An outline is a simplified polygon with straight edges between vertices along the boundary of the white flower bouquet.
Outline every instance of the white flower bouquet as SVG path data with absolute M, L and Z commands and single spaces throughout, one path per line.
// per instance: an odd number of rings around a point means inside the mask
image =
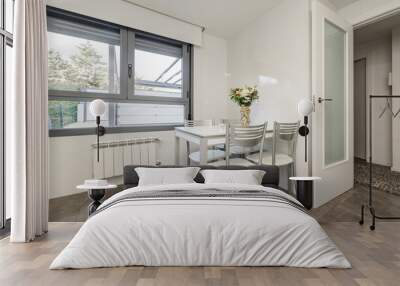
M 230 98 L 233 102 L 237 103 L 238 105 L 242 107 L 244 106 L 249 107 L 253 102 L 259 98 L 257 88 L 256 86 L 252 87 L 246 86 L 243 88 L 235 88 L 231 89 Z

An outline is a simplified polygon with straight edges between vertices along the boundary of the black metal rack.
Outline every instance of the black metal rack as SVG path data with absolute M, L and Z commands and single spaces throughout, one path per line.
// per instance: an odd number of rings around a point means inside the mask
M 372 223 L 370 226 L 370 230 L 375 230 L 376 219 L 389 220 L 400 220 L 400 217 L 395 217 L 391 216 L 387 217 L 377 215 L 375 209 L 373 206 L 372 194 L 373 196 L 372 187 L 372 170 L 373 166 L 372 161 L 372 105 L 373 99 L 377 98 L 381 99 L 400 98 L 400 95 L 370 95 L 369 98 L 369 196 L 368 205 L 362 204 L 361 209 L 361 218 L 359 222 L 362 226 L 364 223 L 364 208 L 368 208 L 372 217 Z

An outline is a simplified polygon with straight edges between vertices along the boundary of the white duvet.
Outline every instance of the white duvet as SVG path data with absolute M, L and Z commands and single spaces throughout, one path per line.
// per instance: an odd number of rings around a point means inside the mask
M 341 252 L 330 239 L 315 219 L 292 206 L 279 203 L 254 199 L 206 198 L 164 199 L 133 201 L 124 201 L 105 209 L 87 220 L 73 239 L 51 264 L 50 269 L 106 267 L 135 265 L 156 266 L 280 266 L 350 268 L 350 264 Z M 115 195 L 103 203 L 100 208 L 128 193 L 152 190 L 201 190 L 205 188 L 214 188 L 232 190 L 261 190 L 286 196 L 295 202 L 293 198 L 278 190 L 259 186 L 220 184 L 186 184 L 184 185 L 174 185 L 131 188 Z

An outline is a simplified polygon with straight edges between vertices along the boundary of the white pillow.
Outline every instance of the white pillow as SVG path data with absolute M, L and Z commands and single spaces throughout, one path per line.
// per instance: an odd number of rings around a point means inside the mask
M 205 184 L 218 183 L 231 183 L 236 184 L 257 185 L 261 185 L 262 180 L 266 172 L 261 170 L 203 170 L 199 173 L 201 173 L 205 180 Z
M 139 179 L 138 186 L 161 185 L 172 184 L 177 184 L 194 183 L 194 179 L 201 168 L 196 167 L 174 168 L 151 168 L 139 167 L 134 169 L 138 175 Z

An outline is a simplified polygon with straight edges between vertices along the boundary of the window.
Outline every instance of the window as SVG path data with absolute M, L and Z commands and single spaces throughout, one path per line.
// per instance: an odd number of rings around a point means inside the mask
M 12 34 L 13 32 L 14 11 L 14 4 L 15 0 L 5 0 L 5 8 L 4 6 L 5 12 L 5 23 L 2 25 L 4 26 L 6 31 Z
M 5 129 L 4 120 L 4 110 L 5 100 L 11 92 L 12 73 L 13 65 L 12 58 L 13 36 L 14 2 L 14 0 L 0 0 L 0 61 L 1 65 L 0 72 L 0 98 L 1 96 L 0 105 L 0 229 L 5 227 L 5 231 L 9 231 L 9 219 L 11 215 L 10 209 L 11 195 L 4 187 L 4 153 L 5 155 L 4 144 L 5 140 L 4 133 Z M 4 233 L 4 229 L 0 231 Z
M 190 113 L 190 57 L 191 47 L 187 44 L 93 19 L 53 8 L 48 8 L 49 56 L 49 127 L 51 136 L 92 134 L 95 121 L 89 111 L 89 102 L 95 98 L 101 98 L 107 102 L 107 113 L 103 116 L 101 124 L 107 128 L 107 132 L 111 133 L 153 130 L 167 130 L 183 123 Z

